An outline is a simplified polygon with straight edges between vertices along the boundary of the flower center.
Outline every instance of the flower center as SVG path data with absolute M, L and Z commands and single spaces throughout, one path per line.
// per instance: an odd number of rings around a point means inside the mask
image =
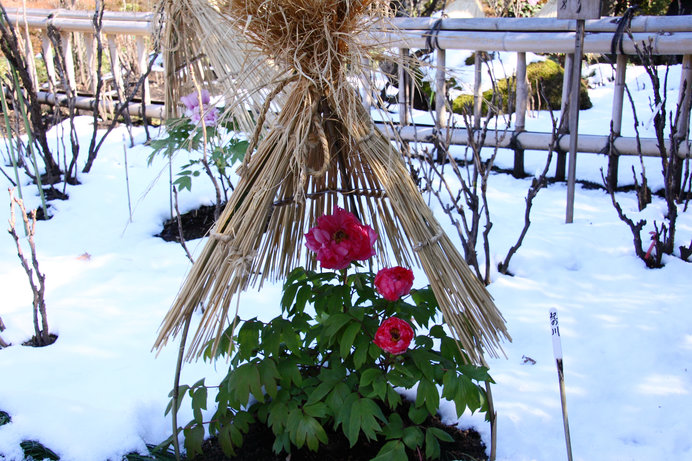
M 347 239 L 348 237 L 346 233 L 343 229 L 340 229 L 334 234 L 333 238 L 336 243 L 340 243 L 342 241 Z
M 400 333 L 399 329 L 395 328 L 391 328 L 390 331 L 390 335 L 393 340 L 398 341 L 400 338 Z

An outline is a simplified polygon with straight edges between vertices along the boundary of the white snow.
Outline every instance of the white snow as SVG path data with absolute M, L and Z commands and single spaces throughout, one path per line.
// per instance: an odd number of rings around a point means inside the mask
M 489 290 L 506 319 L 513 341 L 503 345 L 507 358 L 489 359 L 498 424 L 497 460 L 518 461 L 567 459 L 556 365 L 552 353 L 549 309 L 558 308 L 572 446 L 575 460 L 692 460 L 692 371 L 692 289 L 692 265 L 669 256 L 663 269 L 650 270 L 634 256 L 631 231 L 620 221 L 605 191 L 577 187 L 574 224 L 565 224 L 566 184 L 557 183 L 540 192 L 533 206 L 530 232 L 509 266 L 514 276 L 494 274 Z M 52 201 L 53 218 L 37 224 L 36 242 L 41 270 L 46 274 L 46 304 L 51 331 L 60 336 L 54 345 L 38 349 L 18 345 L 32 335 L 31 292 L 8 234 L 0 247 L 0 315 L 8 328 L 1 336 L 16 345 L 0 350 L 0 409 L 11 415 L 12 423 L 0 426 L 0 461 L 24 459 L 19 442 L 36 439 L 59 455 L 62 461 L 116 461 L 124 454 L 164 440 L 171 434 L 170 417 L 163 417 L 173 379 L 177 345 L 171 343 L 158 356 L 151 350 L 158 328 L 190 266 L 180 246 L 154 237 L 169 214 L 167 163 L 160 157 L 148 168 L 143 129 L 136 129 L 136 145 L 128 150 L 129 185 L 134 211 L 129 223 L 121 128 L 110 135 L 90 174 L 80 174 L 81 185 L 68 187 L 68 201 Z M 490 236 L 493 264 L 502 260 L 523 226 L 524 200 L 531 178 L 520 180 L 501 174 L 491 176 L 488 192 L 493 226 Z M 606 77 L 590 92 L 595 107 L 580 114 L 580 133 L 607 134 L 613 83 Z M 281 287 L 266 284 L 260 292 L 250 291 L 241 298 L 241 315 L 276 315 Z M 642 122 L 650 118 L 650 85 L 637 68 L 630 68 L 628 79 Z M 186 363 L 181 382 L 191 384 L 204 376 L 210 384 L 222 378 L 226 364 Z M 180 193 L 182 212 L 213 201 L 213 192 L 202 177 L 193 180 L 192 193 Z M 491 430 L 481 415 L 465 415 L 458 421 L 449 402 L 440 408 L 446 422 L 477 428 L 489 446 Z M 579 154 L 577 177 L 600 183 L 600 170 L 608 164 L 603 156 Z M 692 212 L 679 210 L 677 245 L 688 245 L 692 239 Z M 644 238 L 666 211 L 661 198 L 656 198 L 641 216 L 648 218 Z M 661 186 L 659 159 L 646 159 L 650 184 L 656 189 Z M 549 131 L 549 117 L 544 112 L 528 118 L 527 129 Z M 546 154 L 527 151 L 527 172 L 541 171 Z M 620 183 L 632 183 L 631 165 L 639 166 L 637 158 L 621 159 Z M 636 217 L 636 198 L 632 192 L 616 194 L 626 212 Z M 676 101 L 681 68 L 671 69 L 669 101 Z M 30 207 L 37 207 L 36 189 L 24 177 L 23 192 Z M 438 205 L 432 207 L 452 238 L 457 236 Z M 8 198 L 0 199 L 0 217 L 5 224 L 9 216 Z M 507 168 L 512 163 L 512 152 L 502 151 L 496 161 Z M 625 110 L 624 135 L 633 135 L 631 111 Z M 80 142 L 84 153 L 91 127 L 83 126 Z M 179 421 L 192 419 L 188 404 L 183 404 Z M 421 271 L 417 271 L 417 286 L 423 285 Z M 193 241 L 190 246 L 199 250 L 202 241 Z

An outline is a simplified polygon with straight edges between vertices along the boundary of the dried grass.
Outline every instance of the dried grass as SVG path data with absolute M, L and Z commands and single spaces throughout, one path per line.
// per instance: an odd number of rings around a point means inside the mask
M 233 111 L 239 108 L 261 126 L 252 128 L 257 151 L 246 157 L 239 183 L 163 323 L 155 346 L 160 349 L 202 302 L 206 308 L 189 350 L 188 359 L 200 354 L 204 344 L 213 339 L 215 350 L 228 323 L 231 300 L 250 286 L 261 286 L 264 280 L 281 280 L 303 260 L 303 235 L 319 216 L 331 212 L 336 204 L 350 210 L 379 233 L 378 264 L 388 266 L 388 249 L 400 265 L 420 264 L 425 270 L 445 318 L 472 362 L 482 363 L 484 351 L 496 357 L 502 338 L 508 338 L 504 320 L 483 285 L 474 276 L 425 203 L 409 175 L 399 151 L 375 127 L 348 77 L 360 74 L 362 64 L 373 51 L 362 46 L 359 37 L 369 33 L 370 23 L 387 11 L 380 0 L 231 0 L 215 2 L 216 11 L 202 0 L 171 1 L 184 25 L 172 29 L 199 37 L 205 31 L 204 40 L 178 56 L 175 62 L 181 69 L 203 50 L 221 81 L 225 82 L 239 101 L 250 95 L 249 99 L 232 107 L 229 116 L 241 116 Z M 256 76 L 239 79 L 244 65 L 259 71 Z M 270 104 L 280 107 L 278 115 L 271 116 Z M 233 40 L 222 45 L 221 32 Z M 188 18 L 189 11 L 202 12 L 196 18 Z M 190 40 L 184 35 L 178 35 L 187 44 Z M 168 36 L 180 48 L 181 42 Z M 262 123 L 269 114 L 265 129 Z

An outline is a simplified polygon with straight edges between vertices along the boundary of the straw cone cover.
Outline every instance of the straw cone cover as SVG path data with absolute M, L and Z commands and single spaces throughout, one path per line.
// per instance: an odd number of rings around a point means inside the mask
M 391 253 L 399 265 L 420 264 L 427 275 L 446 320 L 472 362 L 482 363 L 484 352 L 496 356 L 502 339 L 509 339 L 504 320 L 484 286 L 476 278 L 432 214 L 409 175 L 400 150 L 376 129 L 351 80 L 362 71 L 362 65 L 372 56 L 373 48 L 363 46 L 375 23 L 387 15 L 386 2 L 375 0 L 240 0 L 208 2 L 204 0 L 164 1 L 168 17 L 168 60 L 184 71 L 168 71 L 170 103 L 187 80 L 204 81 L 204 71 L 189 62 L 195 52 L 202 52 L 232 102 L 226 116 L 244 120 L 252 139 L 241 169 L 241 178 L 164 321 L 154 347 L 159 348 L 180 331 L 195 309 L 204 304 L 205 309 L 188 351 L 188 359 L 199 355 L 209 340 L 215 350 L 229 322 L 232 301 L 249 286 L 260 286 L 264 280 L 281 280 L 293 269 L 304 262 L 303 236 L 321 215 L 331 213 L 335 206 L 346 208 L 378 232 L 378 263 L 388 265 L 387 255 Z M 190 36 L 199 38 L 198 49 L 184 49 Z

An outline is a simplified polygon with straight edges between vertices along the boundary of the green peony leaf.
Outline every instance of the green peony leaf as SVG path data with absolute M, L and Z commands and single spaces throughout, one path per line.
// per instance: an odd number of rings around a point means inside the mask
M 350 354 L 352 346 L 353 347 L 356 335 L 361 331 L 361 324 L 354 321 L 346 327 L 341 337 L 339 346 L 341 358 L 347 358 Z
M 203 425 L 194 425 L 183 429 L 184 437 L 185 438 L 184 443 L 188 456 L 193 457 L 197 454 L 202 453 L 202 445 L 204 438 L 205 431 Z
M 226 456 L 231 457 L 236 456 L 235 447 L 233 441 L 232 442 L 231 432 L 234 428 L 232 424 L 222 426 L 217 435 L 218 440 L 222 450 Z M 242 437 L 241 440 L 242 443 Z
M 280 377 L 278 369 L 275 362 L 272 358 L 266 358 L 260 362 L 259 367 L 260 379 L 261 383 L 264 387 L 265 391 L 271 398 L 275 398 L 278 392 L 277 383 Z
M 396 439 L 400 439 L 403 434 L 403 421 L 401 417 L 398 413 L 392 413 L 389 417 L 388 422 L 383 428 L 383 432 L 387 440 Z
M 402 440 L 409 449 L 414 450 L 419 447 L 423 445 L 424 435 L 422 431 L 419 427 L 415 426 L 408 426 L 403 431 Z
M 404 443 L 400 440 L 393 440 L 388 442 L 381 448 L 376 457 L 370 461 L 399 461 L 407 459 Z

